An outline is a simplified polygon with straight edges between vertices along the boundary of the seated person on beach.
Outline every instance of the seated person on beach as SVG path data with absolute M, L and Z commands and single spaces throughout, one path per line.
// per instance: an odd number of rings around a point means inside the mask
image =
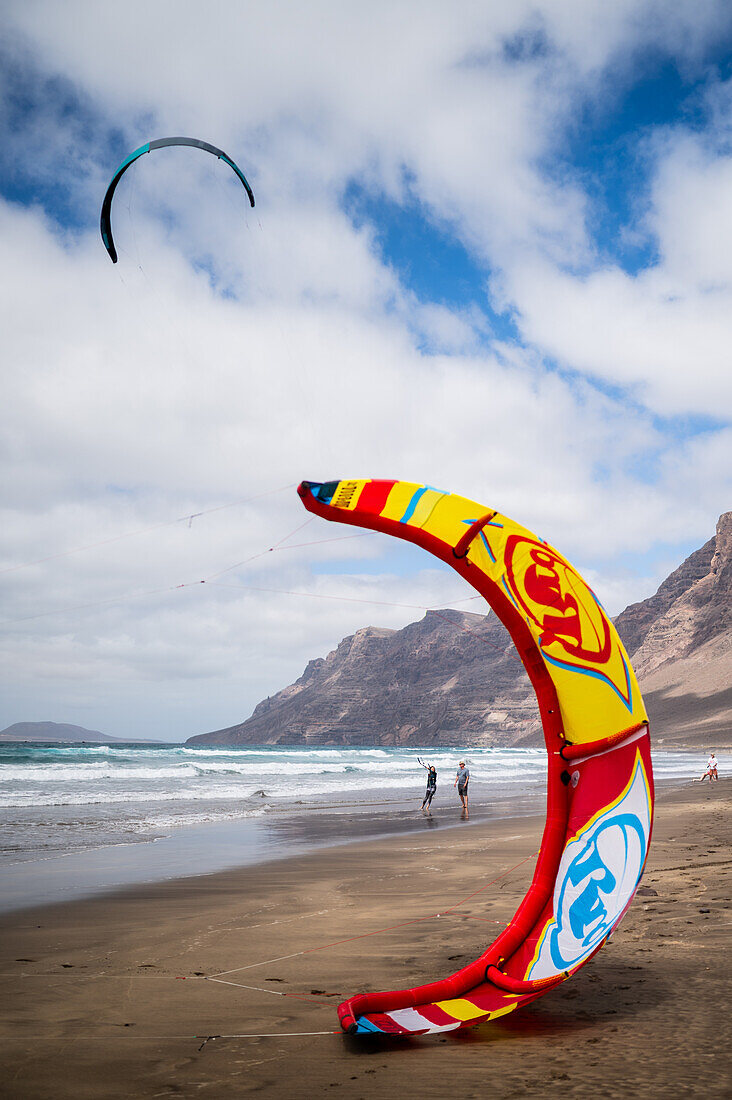
M 461 761 L 457 771 L 454 786 L 457 785 L 459 795 L 464 811 L 468 812 L 468 785 L 470 773 L 464 761 Z
M 427 807 L 427 812 L 431 814 L 431 802 L 436 791 L 437 781 L 437 772 L 435 766 L 425 764 L 420 760 L 420 764 L 425 767 L 428 773 L 427 780 L 427 785 L 424 799 L 421 808 L 423 812 Z

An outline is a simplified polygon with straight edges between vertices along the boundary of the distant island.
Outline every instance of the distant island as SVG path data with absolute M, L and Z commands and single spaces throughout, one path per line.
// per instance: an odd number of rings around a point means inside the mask
M 109 743 L 132 743 L 159 744 L 163 742 L 140 738 L 122 738 L 110 736 L 95 730 L 90 730 L 76 725 L 46 721 L 47 722 L 18 722 L 0 731 L 0 742 L 83 742 L 104 744 Z

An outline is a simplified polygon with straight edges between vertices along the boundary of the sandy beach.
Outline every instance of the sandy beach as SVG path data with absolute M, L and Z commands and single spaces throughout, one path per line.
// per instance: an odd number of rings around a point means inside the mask
M 251 867 L 129 889 L 115 894 L 7 914 L 1 920 L 3 1095 L 17 1098 L 228 1097 L 232 1095 L 384 1097 L 524 1097 L 725 1097 L 730 1095 L 730 859 L 732 779 L 659 794 L 654 840 L 641 891 L 612 942 L 576 977 L 519 1013 L 454 1035 L 395 1042 L 354 1040 L 340 1034 L 334 1008 L 344 997 L 359 991 L 416 984 L 444 975 L 478 955 L 511 917 L 529 882 L 543 823 L 537 816 L 443 828 L 450 816 L 441 810 L 440 827 L 363 843 L 343 845 Z

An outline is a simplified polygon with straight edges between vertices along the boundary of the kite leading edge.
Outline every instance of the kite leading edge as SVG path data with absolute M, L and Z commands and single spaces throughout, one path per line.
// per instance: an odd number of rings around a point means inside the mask
M 632 667 L 615 628 L 586 582 L 554 548 L 509 518 L 470 500 L 427 486 L 404 482 L 366 479 L 300 483 L 298 492 L 306 509 L 323 518 L 380 531 L 413 542 L 449 564 L 482 595 L 509 631 L 537 694 L 548 755 L 547 819 L 531 887 L 509 925 L 476 961 L 444 979 L 416 988 L 356 995 L 338 1006 L 343 1031 L 355 1034 L 419 1035 L 453 1030 L 507 1014 L 544 994 L 588 961 L 622 919 L 640 882 L 651 838 L 654 796 L 647 714 Z

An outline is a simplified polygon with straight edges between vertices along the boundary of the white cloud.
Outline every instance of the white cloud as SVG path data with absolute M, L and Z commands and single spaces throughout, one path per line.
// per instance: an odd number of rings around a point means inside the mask
M 633 277 L 616 268 L 597 272 L 584 278 L 570 276 L 537 262 L 525 265 L 515 277 L 514 290 L 523 304 L 522 327 L 528 338 L 546 350 L 548 354 L 579 371 L 600 378 L 614 386 L 628 389 L 635 399 L 661 415 L 670 416 L 694 413 L 711 416 L 724 415 L 732 406 L 732 385 L 727 348 L 732 310 L 732 294 L 727 287 L 701 290 L 686 285 L 682 293 L 673 290 L 664 271 L 653 270 Z
M 52 101 L 29 122 L 29 157 L 19 168 L 47 181 L 55 170 L 76 212 L 97 203 L 107 177 L 99 142 L 84 143 L 85 125 L 106 138 L 117 125 L 129 143 L 175 131 L 203 134 L 230 152 L 250 176 L 258 198 L 253 212 L 228 168 L 208 157 L 151 156 L 124 177 L 113 213 L 121 263 L 113 269 L 94 230 L 63 231 L 39 210 L 0 204 L 4 400 L 0 423 L 9 478 L 2 500 L 6 565 L 53 559 L 0 577 L 8 620 L 2 653 L 8 721 L 49 717 L 121 733 L 182 736 L 238 721 L 261 698 L 298 675 L 305 663 L 366 622 L 400 627 L 420 612 L 209 585 L 178 589 L 261 552 L 306 520 L 293 489 L 172 526 L 159 524 L 309 478 L 382 475 L 436 484 L 499 507 L 541 533 L 593 574 L 607 603 L 645 594 L 612 557 L 648 549 L 650 541 L 706 540 L 717 513 L 728 506 L 730 437 L 720 430 L 684 444 L 653 415 L 728 410 L 729 263 L 715 243 L 730 218 L 725 152 L 678 127 L 658 140 L 646 227 L 659 239 L 659 264 L 635 277 L 597 262 L 588 229 L 589 203 L 577 179 L 558 181 L 542 170 L 580 95 L 598 95 L 611 67 L 663 35 L 690 60 L 714 31 L 720 8 L 702 4 L 693 31 L 674 5 L 560 3 L 546 6 L 412 3 L 221 5 L 205 20 L 200 5 L 9 4 L 5 12 L 26 70 L 65 74 L 84 108 L 64 114 Z M 342 209 L 343 189 L 354 178 L 403 200 L 406 194 L 488 265 L 526 340 L 486 350 L 484 316 L 418 300 L 380 259 L 372 228 L 355 228 Z M 405 560 L 382 538 L 320 543 L 344 533 L 315 521 L 290 541 L 318 544 L 269 554 L 221 578 L 233 584 L 428 606 L 462 596 L 461 582 L 415 555 Z M 640 405 L 602 396 L 584 373 L 629 389 Z M 148 526 L 155 529 L 64 557 L 64 551 Z M 556 357 L 562 372 L 545 370 L 546 354 Z
M 594 271 L 578 276 L 558 269 L 537 256 L 516 265 L 509 279 L 512 299 L 522 304 L 522 328 L 529 340 L 561 362 L 620 387 L 627 387 L 635 398 L 663 416 L 693 413 L 728 419 L 732 403 L 732 373 L 729 368 L 730 317 L 732 313 L 732 264 L 727 250 L 719 245 L 732 231 L 732 160 L 725 142 L 713 143 L 713 134 L 695 135 L 681 126 L 655 141 L 656 170 L 652 182 L 646 225 L 657 241 L 659 260 L 634 276 L 606 263 Z
M 19 473 L 4 514 L 9 565 L 49 556 L 51 561 L 2 575 L 7 618 L 24 620 L 6 628 L 5 671 L 14 693 L 44 670 L 45 690 L 97 700 L 113 733 L 128 719 L 111 717 L 124 692 L 120 683 L 134 684 L 137 702 L 121 709 L 150 735 L 168 712 L 174 683 L 189 699 L 199 683 L 197 701 L 180 718 L 186 734 L 235 719 L 300 671 L 305 661 L 365 622 L 401 625 L 420 615 L 418 611 L 215 587 L 177 590 L 264 551 L 292 530 L 291 541 L 317 544 L 269 554 L 220 578 L 225 583 L 433 606 L 464 595 L 458 579 L 411 565 L 407 575 L 358 577 L 358 560 L 383 553 L 389 540 L 324 542 L 343 533 L 316 520 L 298 534 L 306 518 L 292 489 L 185 523 L 159 528 L 163 522 L 309 478 L 370 474 L 426 480 L 494 504 L 538 529 L 568 552 L 603 553 L 633 545 L 638 523 L 664 508 L 665 490 L 642 491 L 616 470 L 605 489 L 596 485 L 592 470 L 611 453 L 629 459 L 653 441 L 654 433 L 641 413 L 632 418 L 586 387 L 538 372 L 520 355 L 507 365 L 490 355 L 421 356 L 409 335 L 409 319 L 361 309 L 351 296 L 303 306 L 233 302 L 215 297 L 206 279 L 191 273 L 161 241 L 154 293 L 144 293 L 145 275 L 120 282 L 111 264 L 100 267 L 91 246 L 68 249 L 46 232 L 41 215 L 4 208 L 1 214 L 12 278 L 4 288 L 8 394 L 3 432 L 10 462 Z M 384 276 L 366 251 L 359 277 L 377 285 Z M 346 558 L 354 575 L 330 574 L 328 562 Z M 105 540 L 146 526 L 155 529 L 107 544 Z M 104 545 L 63 557 L 53 556 L 95 541 Z M 211 718 L 211 692 L 221 703 L 221 717 Z

